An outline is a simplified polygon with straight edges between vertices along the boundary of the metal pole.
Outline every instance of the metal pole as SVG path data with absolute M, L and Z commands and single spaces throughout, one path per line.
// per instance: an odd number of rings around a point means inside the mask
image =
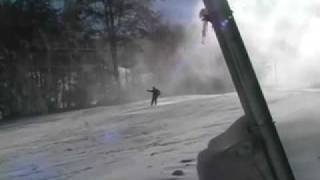
M 269 159 L 271 168 L 277 180 L 293 180 L 295 179 L 291 169 L 283 147 L 270 113 L 265 99 L 250 60 L 237 26 L 227 0 L 203 0 L 207 10 L 207 15 L 206 19 L 212 23 L 214 29 L 221 48 L 223 53 L 243 108 L 247 117 L 253 120 L 251 123 L 257 126 L 258 133 L 261 135 L 263 143 L 265 147 L 266 154 Z

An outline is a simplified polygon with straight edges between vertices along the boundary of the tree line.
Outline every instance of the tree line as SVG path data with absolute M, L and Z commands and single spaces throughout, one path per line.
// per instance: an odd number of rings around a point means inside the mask
M 156 56 L 157 50 L 161 49 L 168 54 L 176 49 L 183 34 L 181 29 L 165 23 L 159 13 L 154 9 L 152 0 L 1 0 L 0 6 L 0 115 L 9 117 L 42 114 L 89 107 L 98 105 L 113 104 L 128 101 L 127 92 L 138 86 L 141 80 L 141 75 L 147 69 L 148 73 L 156 73 L 159 67 L 170 67 L 170 63 L 163 62 L 162 55 Z M 140 68 L 142 63 L 145 68 Z

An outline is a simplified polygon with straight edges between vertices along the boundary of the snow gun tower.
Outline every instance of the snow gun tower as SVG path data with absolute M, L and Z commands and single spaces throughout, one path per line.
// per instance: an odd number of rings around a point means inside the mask
M 293 180 L 295 179 L 291 169 L 285 152 L 281 142 L 268 107 L 247 52 L 227 0 L 203 0 L 206 8 L 201 11 L 200 16 L 205 23 L 210 22 L 214 29 L 237 92 L 244 110 L 245 115 L 236 122 L 223 134 L 210 141 L 208 148 L 200 153 L 198 157 L 198 174 L 200 180 Z

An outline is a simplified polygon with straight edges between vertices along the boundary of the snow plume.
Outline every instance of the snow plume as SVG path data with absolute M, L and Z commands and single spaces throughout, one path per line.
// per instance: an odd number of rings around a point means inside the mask
M 200 3 L 189 12 L 192 15 L 189 21 L 183 20 L 182 22 L 178 21 L 177 24 L 181 23 L 184 30 L 184 36 L 182 42 L 179 43 L 179 47 L 167 58 L 170 63 L 170 68 L 169 72 L 165 74 L 165 81 L 159 85 L 171 94 L 209 94 L 233 91 L 233 86 L 231 80 L 215 35 L 210 32 L 205 40 L 205 44 L 202 43 L 202 38 L 201 34 L 202 30 L 202 22 L 199 16 L 199 13 L 204 4 Z M 174 19 L 172 14 L 170 17 Z
M 230 4 L 241 33 L 258 76 L 263 85 L 284 88 L 302 88 L 319 86 L 320 82 L 316 77 L 320 76 L 320 47 L 318 44 L 320 40 L 320 3 L 315 0 L 306 1 L 296 0 L 230 0 Z M 210 37 L 209 41 L 206 46 L 210 46 L 213 51 L 202 55 L 211 56 L 215 53 L 214 48 L 218 48 L 218 46 L 212 47 L 212 40 L 217 41 Z M 197 10 L 204 6 L 200 1 Z M 212 30 L 207 35 L 212 36 L 213 32 Z M 197 17 L 198 10 L 195 14 Z M 198 26 L 201 26 L 199 22 Z
M 240 31 L 261 84 L 265 87 L 285 88 L 286 89 L 315 87 L 320 84 L 320 81 L 314 77 L 320 76 L 319 60 L 320 54 L 320 47 L 317 43 L 320 38 L 320 3 L 314 0 L 309 1 L 291 0 L 229 0 L 233 12 Z M 202 0 L 190 12 L 193 16 L 189 21 L 183 20 L 184 37 L 174 52 L 168 52 L 160 48 L 154 48 L 156 52 L 149 53 L 148 48 L 143 51 L 152 55 L 137 59 L 145 59 L 138 68 L 143 69 L 151 67 L 145 64 L 151 62 L 153 68 L 149 74 L 145 73 L 143 82 L 145 88 L 155 85 L 168 95 L 180 94 L 219 93 L 233 90 L 231 79 L 214 32 L 209 24 L 205 45 L 201 43 L 202 39 L 201 34 L 203 24 L 199 17 L 199 12 L 204 6 Z M 172 19 L 173 14 L 166 16 Z M 154 58 L 157 56 L 161 58 Z
M 170 74 L 170 78 L 169 87 L 170 87 L 181 92 L 192 93 L 216 93 L 228 91 L 232 90 L 232 84 L 225 64 L 224 63 L 222 55 L 219 48 L 214 48 L 219 46 L 218 45 L 214 35 L 206 38 L 207 44 L 203 45 L 201 42 L 201 26 L 198 26 L 195 22 L 191 26 L 186 28 L 186 38 L 178 50 L 176 55 L 175 66 L 173 70 Z M 199 19 L 197 19 L 198 23 L 201 23 Z

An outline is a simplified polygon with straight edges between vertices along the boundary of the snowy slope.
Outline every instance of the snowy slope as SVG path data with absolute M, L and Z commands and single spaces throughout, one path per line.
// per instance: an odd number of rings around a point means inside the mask
M 17 180 L 60 179 L 89 180 L 93 179 L 102 180 L 150 180 L 173 179 L 193 180 L 197 179 L 195 160 L 198 152 L 206 147 L 209 140 L 223 132 L 227 128 L 239 117 L 243 114 L 242 110 L 235 94 L 227 94 L 223 95 L 200 95 L 165 98 L 161 99 L 158 107 L 149 107 L 149 101 L 145 101 L 117 106 L 96 108 L 29 119 L 10 125 L 0 127 L 0 180 L 12 179 Z M 318 105 L 320 104 L 320 93 L 316 91 L 297 91 L 295 92 L 275 92 L 267 94 L 269 104 L 295 173 L 297 180 L 320 180 L 320 126 Z M 185 174 L 179 178 L 171 175 L 174 170 L 183 170 Z

